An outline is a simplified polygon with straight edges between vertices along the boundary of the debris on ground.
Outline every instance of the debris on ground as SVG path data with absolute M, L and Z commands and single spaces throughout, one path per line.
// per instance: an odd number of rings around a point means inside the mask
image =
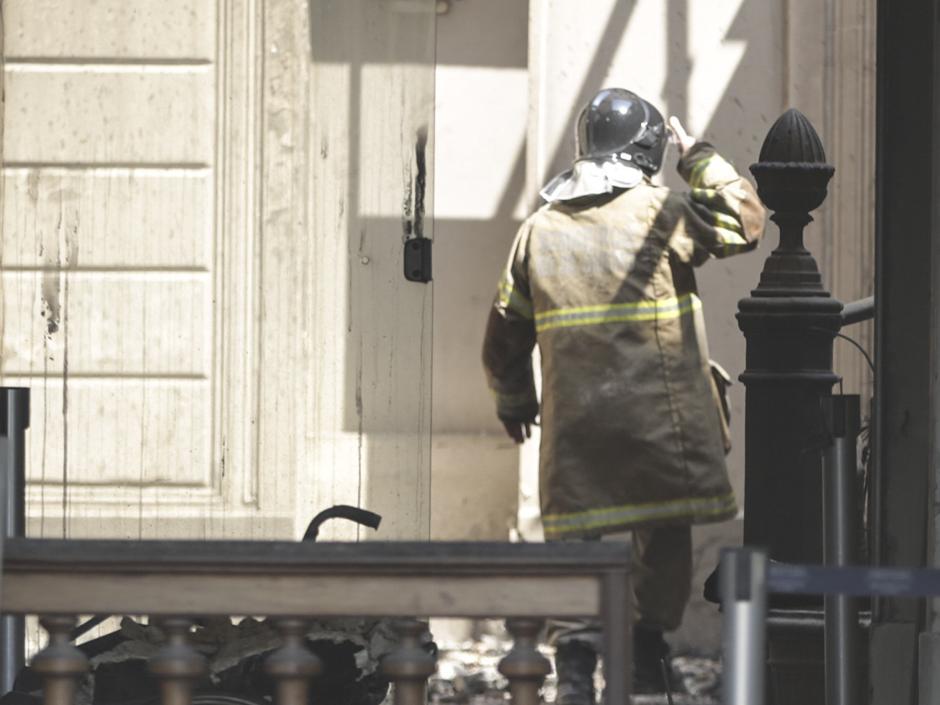
M 497 636 L 483 634 L 479 640 L 454 643 L 438 643 L 438 668 L 429 685 L 429 701 L 431 705 L 498 705 L 509 702 L 508 682 L 498 671 L 498 663 L 511 648 L 511 642 Z M 674 705 L 720 705 L 720 665 L 717 659 L 683 654 L 673 659 L 674 669 L 681 675 L 686 692 L 673 694 Z M 664 695 L 638 695 L 633 697 L 633 705 L 667 705 L 667 699 Z M 543 688 L 542 696 L 544 703 L 555 703 L 555 677 L 550 674 Z M 540 646 L 540 652 L 547 658 L 552 659 L 554 650 L 547 646 Z M 597 692 L 602 692 L 603 681 L 598 668 L 597 678 Z

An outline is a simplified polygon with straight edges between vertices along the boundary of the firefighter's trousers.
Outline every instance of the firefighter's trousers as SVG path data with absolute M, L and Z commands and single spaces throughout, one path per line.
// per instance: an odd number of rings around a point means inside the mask
M 605 535 L 604 540 L 618 540 L 631 542 L 633 549 L 633 563 L 632 580 L 635 623 L 654 629 L 671 631 L 679 627 L 691 592 L 692 568 L 692 549 L 691 528 L 688 524 L 638 529 L 625 534 Z M 599 654 L 602 649 L 601 626 L 596 620 L 552 620 L 549 624 L 549 640 L 556 645 L 567 640 L 589 643 Z

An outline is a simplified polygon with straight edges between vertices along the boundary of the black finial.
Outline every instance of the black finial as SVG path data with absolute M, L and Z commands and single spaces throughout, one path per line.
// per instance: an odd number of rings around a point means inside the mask
M 826 198 L 828 183 L 834 173 L 834 167 L 826 163 L 822 142 L 809 120 L 797 109 L 789 109 L 772 126 L 762 146 L 759 162 L 749 167 L 756 180 L 758 194 L 765 205 L 774 212 L 770 218 L 780 226 L 781 233 L 780 244 L 767 260 L 755 295 L 770 296 L 814 295 L 827 297 L 815 260 L 803 245 L 803 228 L 812 221 L 811 211 L 819 207 Z
M 773 162 L 825 164 L 826 158 L 822 143 L 818 134 L 808 119 L 798 109 L 792 108 L 781 115 L 770 129 L 762 146 L 759 158 L 759 162 Z
M 834 172 L 834 168 L 825 162 L 825 153 L 818 134 L 806 117 L 796 109 L 790 109 L 779 118 L 771 128 L 764 142 L 758 163 L 751 165 L 750 169 L 758 183 L 758 193 L 762 201 L 773 211 L 802 219 L 807 223 L 811 220 L 808 213 L 821 205 L 827 194 L 827 185 Z

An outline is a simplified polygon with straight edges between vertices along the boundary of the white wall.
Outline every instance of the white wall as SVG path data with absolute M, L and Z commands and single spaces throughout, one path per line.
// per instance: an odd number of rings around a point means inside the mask
M 452 0 L 446 13 L 438 15 L 436 97 L 435 285 L 433 363 L 432 538 L 506 539 L 515 520 L 518 451 L 497 422 L 494 404 L 485 384 L 480 357 L 485 322 L 511 239 L 525 214 L 521 206 L 524 188 L 528 82 L 527 65 L 528 9 L 526 0 Z

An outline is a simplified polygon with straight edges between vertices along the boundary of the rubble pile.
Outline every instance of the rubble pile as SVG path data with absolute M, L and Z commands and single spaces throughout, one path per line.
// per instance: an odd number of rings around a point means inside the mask
M 509 702 L 508 682 L 498 671 L 498 663 L 511 647 L 511 642 L 498 636 L 484 635 L 478 640 L 455 643 L 438 643 L 438 673 L 431 678 L 429 686 L 429 701 L 431 705 L 496 705 Z M 686 693 L 672 695 L 675 705 L 720 705 L 720 664 L 716 659 L 689 655 L 673 658 L 674 668 L 681 674 Z M 635 705 L 667 705 L 667 697 L 663 695 L 637 695 L 632 698 Z M 546 703 L 555 703 L 555 676 L 550 674 L 543 688 L 543 698 Z M 602 692 L 603 680 L 599 668 L 596 677 L 597 692 Z M 547 658 L 552 659 L 553 649 L 543 645 L 540 650 Z

